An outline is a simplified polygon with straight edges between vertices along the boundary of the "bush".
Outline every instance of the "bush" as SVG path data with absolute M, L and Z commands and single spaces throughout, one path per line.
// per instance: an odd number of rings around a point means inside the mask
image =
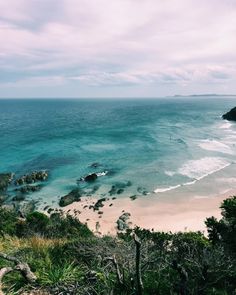
M 13 210 L 7 209 L 0 207 L 0 233 L 3 237 L 6 234 L 11 235 L 15 235 L 17 231 L 17 227 L 18 219 L 17 215 Z
M 230 255 L 236 256 L 236 196 L 234 196 L 225 200 L 224 200 L 220 208 L 222 209 L 222 216 L 223 216 L 221 220 L 217 221 L 217 219 L 213 217 L 209 218 L 206 220 L 206 224 L 210 241 L 215 245 L 216 244 L 222 243 L 227 250 L 228 250 Z
M 48 228 L 48 232 L 47 234 L 52 237 L 62 237 L 73 238 L 71 239 L 78 237 L 90 237 L 94 235 L 92 233 L 86 225 L 82 223 L 76 218 L 70 215 L 63 216 L 59 213 L 55 213 L 51 215 L 50 220 L 50 227 Z
M 210 217 L 206 221 L 209 237 L 208 239 L 200 232 L 168 233 L 151 231 L 137 227 L 133 230 L 128 230 L 117 237 L 97 237 L 83 224 L 77 219 L 69 215 L 65 216 L 57 213 L 53 214 L 49 217 L 39 212 L 35 212 L 27 216 L 25 220 L 18 218 L 15 212 L 0 208 L 0 227 L 4 238 L 0 240 L 2 250 L 16 256 L 22 261 L 26 261 L 37 276 L 39 286 L 47 289 L 50 294 L 97 294 L 132 295 L 137 294 L 136 271 L 136 249 L 133 237 L 134 231 L 141 241 L 141 272 L 144 288 L 142 295 L 176 295 L 180 294 L 203 295 L 236 295 L 236 260 L 235 253 L 236 245 L 235 241 L 236 233 L 236 196 L 222 202 L 222 219 L 218 221 L 215 217 Z M 20 294 L 25 283 L 18 274 L 9 274 L 4 281 L 9 290 L 10 286 Z M 6 261 L 0 259 L 1 267 L 6 265 Z M 118 279 L 117 269 L 121 278 L 121 283 Z
M 74 239 L 78 237 L 92 237 L 93 234 L 88 228 L 85 224 L 83 224 L 77 219 L 72 216 L 68 215 L 64 216 L 58 213 L 53 214 L 49 217 L 41 212 L 34 212 L 27 215 L 26 219 L 19 218 L 16 212 L 12 210 L 8 210 L 0 207 L 0 233 L 3 237 L 5 234 L 12 235 L 17 235 L 18 237 L 22 237 L 43 236 L 49 238 L 63 238 Z
M 26 222 L 28 227 L 29 227 L 30 231 L 37 233 L 43 233 L 47 232 L 48 226 L 50 222 L 50 221 L 49 217 L 42 213 L 38 212 L 35 212 L 28 214 L 26 218 Z

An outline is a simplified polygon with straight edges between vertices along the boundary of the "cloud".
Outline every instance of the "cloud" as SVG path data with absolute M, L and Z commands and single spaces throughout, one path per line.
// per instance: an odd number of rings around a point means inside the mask
M 232 69 L 231 72 L 227 69 L 205 68 L 203 72 L 202 68 L 197 71 L 197 66 L 195 67 L 181 70 L 176 68 L 168 68 L 163 72 L 159 71 L 155 72 L 118 72 L 114 73 L 102 72 L 93 72 L 81 75 L 74 77 L 70 77 L 67 79 L 81 81 L 89 85 L 97 86 L 102 85 L 115 85 L 134 84 L 152 84 L 150 83 L 159 84 L 184 84 L 197 82 L 201 81 L 203 83 L 219 83 L 223 80 L 231 79 L 236 76 L 236 70 Z
M 20 79 L 13 82 L 7 82 L 0 84 L 3 87 L 14 87 L 16 88 L 21 87 L 19 88 L 24 87 L 28 88 L 31 87 L 48 86 L 53 87 L 64 84 L 66 81 L 67 80 L 63 77 L 59 76 L 39 76 L 37 77 L 31 77 L 23 79 Z
M 102 87 L 116 85 L 122 86 L 142 84 L 146 86 L 152 84 L 185 85 L 212 83 L 226 83 L 236 81 L 235 71 L 236 63 L 236 3 L 232 0 L 221 1 L 217 0 L 204 1 L 200 0 L 143 0 L 67 0 L 55 1 L 37 0 L 33 1 L 27 0 L 0 0 L 0 67 L 2 74 L 9 77 L 9 81 L 0 81 L 0 85 L 8 83 L 24 86 L 21 81 L 26 81 L 33 86 L 38 83 L 42 85 L 54 77 L 63 77 L 63 83 L 76 83 L 89 85 Z M 236 91 L 236 88 L 229 91 Z

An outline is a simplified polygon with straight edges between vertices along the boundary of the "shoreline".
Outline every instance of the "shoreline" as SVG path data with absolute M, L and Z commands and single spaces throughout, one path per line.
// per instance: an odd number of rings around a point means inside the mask
M 88 207 L 95 204 L 98 199 L 94 198 L 82 198 L 80 202 L 76 202 L 61 209 L 66 213 L 76 216 L 82 223 L 86 223 L 91 230 L 98 234 L 105 235 L 115 235 L 117 232 L 116 222 L 125 211 L 131 215 L 128 221 L 131 228 L 135 226 L 151 230 L 168 232 L 191 231 L 202 231 L 205 235 L 206 231 L 204 222 L 207 217 L 215 216 L 217 219 L 221 217 L 220 210 L 220 206 L 223 200 L 231 196 L 236 195 L 236 189 L 229 189 L 227 192 L 213 196 L 206 196 L 184 197 L 177 199 L 169 197 L 164 199 L 153 195 L 149 195 L 132 200 L 129 198 L 122 198 L 113 200 L 110 198 L 102 204 L 105 204 L 98 212 Z

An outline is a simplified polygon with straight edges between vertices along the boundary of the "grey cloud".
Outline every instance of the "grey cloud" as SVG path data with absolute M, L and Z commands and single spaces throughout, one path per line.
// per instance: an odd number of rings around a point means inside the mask
M 47 85 L 48 81 L 59 81 L 64 84 L 99 86 L 102 92 L 103 87 L 116 86 L 133 86 L 142 85 L 145 90 L 149 87 L 153 92 L 153 85 L 159 84 L 183 87 L 190 87 L 194 89 L 206 83 L 229 83 L 227 89 L 232 89 L 232 81 L 236 81 L 235 71 L 236 65 L 236 41 L 235 37 L 236 17 L 236 2 L 229 0 L 224 1 L 212 0 L 207 1 L 199 0 L 148 0 L 144 1 L 136 0 L 102 0 L 98 1 L 92 0 L 37 0 L 33 1 L 25 0 L 0 0 L 0 66 L 2 71 L 8 70 L 3 82 L 11 82 L 16 79 L 16 85 L 26 88 L 26 83 L 34 85 Z M 54 77 L 63 77 L 63 79 L 54 80 Z M 22 77 L 19 76 L 22 71 Z

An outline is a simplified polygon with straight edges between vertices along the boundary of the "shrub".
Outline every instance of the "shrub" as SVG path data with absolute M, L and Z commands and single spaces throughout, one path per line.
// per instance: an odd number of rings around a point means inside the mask
M 18 220 L 17 214 L 13 210 L 7 209 L 0 207 L 0 233 L 3 237 L 6 234 L 11 235 L 15 235 L 16 233 L 17 226 Z
M 31 213 L 27 215 L 26 220 L 28 227 L 30 230 L 30 231 L 42 233 L 46 233 L 47 232 L 47 228 L 50 222 L 50 219 L 44 214 L 36 211 L 36 212 Z

